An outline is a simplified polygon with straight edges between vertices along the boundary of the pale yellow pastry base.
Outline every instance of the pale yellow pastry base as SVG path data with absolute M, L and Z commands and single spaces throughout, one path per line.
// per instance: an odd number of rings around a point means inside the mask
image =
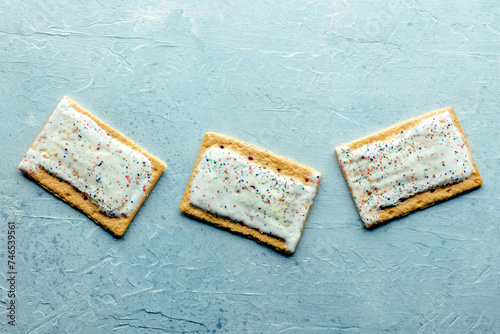
M 474 166 L 474 173 L 468 178 L 458 183 L 432 189 L 415 195 L 392 207 L 381 210 L 376 214 L 380 217 L 380 220 L 366 227 L 371 229 L 408 214 L 416 210 L 424 209 L 437 203 L 451 198 L 463 193 L 479 188 L 483 182 L 474 161 L 472 161 Z M 360 139 L 341 146 L 354 150 L 362 146 L 376 142 L 389 140 L 404 131 L 411 129 L 428 117 L 442 113 L 446 111 L 450 113 L 454 123 L 463 137 L 471 158 L 473 158 L 465 136 L 455 113 L 452 107 L 436 110 L 415 118 L 394 125 L 381 131 Z M 347 177 L 340 162 L 339 164 L 347 182 Z M 352 189 L 350 189 L 351 193 L 352 196 Z
M 40 167 L 37 172 L 30 174 L 23 174 L 25 175 L 56 196 L 84 213 L 91 219 L 117 237 L 122 237 L 127 228 L 141 206 L 161 176 L 167 165 L 158 158 L 143 149 L 131 140 L 80 106 L 75 102 L 68 98 L 71 106 L 79 112 L 89 117 L 110 135 L 122 143 L 143 154 L 151 161 L 153 176 L 151 180 L 151 185 L 136 210 L 128 216 L 124 217 L 110 217 L 100 212 L 99 207 L 84 194 L 65 181 L 56 177 L 51 175 Z
M 238 234 L 254 240 L 280 253 L 287 255 L 291 255 L 296 250 L 290 251 L 285 248 L 285 242 L 281 239 L 261 232 L 260 230 L 249 227 L 241 223 L 218 216 L 212 214 L 190 204 L 191 183 L 193 176 L 199 172 L 197 167 L 201 156 L 208 149 L 212 147 L 221 147 L 244 156 L 253 158 L 252 162 L 268 169 L 272 171 L 294 179 L 308 185 L 312 185 L 312 180 L 309 179 L 312 173 L 319 173 L 318 171 L 289 159 L 277 155 L 273 153 L 231 137 L 215 133 L 206 133 L 199 152 L 182 201 L 180 206 L 180 210 L 187 215 L 191 217 L 211 224 L 222 229 L 228 230 L 232 233 Z

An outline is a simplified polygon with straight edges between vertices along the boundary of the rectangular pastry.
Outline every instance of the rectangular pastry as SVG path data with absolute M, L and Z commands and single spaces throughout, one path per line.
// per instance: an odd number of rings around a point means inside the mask
M 166 164 L 99 119 L 67 97 L 63 98 L 31 146 L 18 167 L 25 175 L 56 196 L 84 213 L 91 219 L 118 237 L 122 236 L 142 204 L 166 168 Z
M 215 133 L 207 133 L 204 138 L 180 207 L 181 211 L 189 216 L 202 220 L 218 227 L 253 239 L 281 253 L 291 255 L 295 250 L 314 199 L 321 179 L 321 173 L 309 167 L 233 138 Z
M 379 132 L 336 148 L 335 150 L 339 163 L 365 227 L 372 228 L 417 210 L 425 208 L 481 186 L 482 180 L 473 159 L 466 138 L 452 107 L 433 111 L 416 118 L 400 123 Z

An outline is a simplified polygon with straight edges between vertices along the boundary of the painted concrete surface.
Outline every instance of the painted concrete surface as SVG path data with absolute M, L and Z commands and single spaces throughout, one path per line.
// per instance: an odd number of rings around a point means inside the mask
M 0 135 L 3 153 L 0 163 L 0 253 L 1 269 L 0 333 L 165 333 L 174 332 L 359 333 L 492 333 L 500 331 L 500 288 L 499 141 L 500 7 L 498 1 L 429 1 L 391 0 L 380 3 L 353 1 L 162 1 L 144 0 L 36 1 L 1 1 L 0 6 Z M 450 105 L 456 110 L 485 183 L 480 189 L 370 231 L 364 229 L 334 155 L 334 147 L 420 114 Z M 117 240 L 81 214 L 21 175 L 16 166 L 63 95 L 70 97 L 168 163 L 167 170 L 121 240 Z M 182 216 L 178 208 L 204 133 L 210 131 L 230 135 L 321 170 L 324 177 L 296 253 L 289 259 L 251 241 Z M 16 222 L 17 326 L 7 325 L 7 221 Z

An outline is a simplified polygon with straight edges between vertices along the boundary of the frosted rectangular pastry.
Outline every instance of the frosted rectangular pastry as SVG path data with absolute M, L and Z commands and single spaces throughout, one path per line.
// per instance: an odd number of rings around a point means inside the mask
M 423 209 L 436 203 L 481 186 L 482 180 L 473 159 L 464 134 L 453 109 L 449 107 L 431 112 L 419 117 L 398 124 L 379 132 L 336 148 L 335 152 L 357 208 L 365 226 L 371 228 L 419 209 Z
M 63 98 L 31 146 L 18 167 L 25 175 L 56 196 L 85 213 L 93 220 L 117 236 L 122 236 L 142 204 L 166 168 L 166 164 L 99 119 L 67 97 Z
M 295 251 L 321 179 L 321 173 L 311 168 L 265 150 L 230 137 L 214 133 L 207 133 L 204 138 L 180 208 L 186 214 L 231 231 L 254 239 L 282 253 L 291 254 Z

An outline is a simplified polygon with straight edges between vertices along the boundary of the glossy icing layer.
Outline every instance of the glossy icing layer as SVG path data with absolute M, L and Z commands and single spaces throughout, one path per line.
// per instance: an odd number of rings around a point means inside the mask
M 298 242 L 310 207 L 314 199 L 321 176 L 319 173 L 310 176 L 311 185 L 307 185 L 293 179 L 269 170 L 250 161 L 246 158 L 230 150 L 213 147 L 205 151 L 202 155 L 197 166 L 198 172 L 193 175 L 191 185 L 190 204 L 216 215 L 231 219 L 257 229 L 264 233 L 283 239 L 288 250 L 293 252 Z
M 64 97 L 59 104 L 19 165 L 20 170 L 28 174 L 37 172 L 40 167 L 50 174 L 66 181 L 96 203 L 101 212 L 111 217 L 120 216 L 128 216 L 137 209 L 151 185 L 152 173 L 152 166 L 150 160 L 141 153 L 113 138 L 89 117 L 75 110 L 70 104 L 68 98 Z
M 396 205 L 406 199 L 418 193 L 441 186 L 462 181 L 474 172 L 474 165 L 463 137 L 455 125 L 449 112 L 444 112 L 437 115 L 429 117 L 408 131 L 404 131 L 390 140 L 377 142 L 352 150 L 344 146 L 336 148 L 337 157 L 343 169 L 350 187 L 357 207 L 363 220 L 368 227 L 379 220 L 377 212 L 384 208 Z

